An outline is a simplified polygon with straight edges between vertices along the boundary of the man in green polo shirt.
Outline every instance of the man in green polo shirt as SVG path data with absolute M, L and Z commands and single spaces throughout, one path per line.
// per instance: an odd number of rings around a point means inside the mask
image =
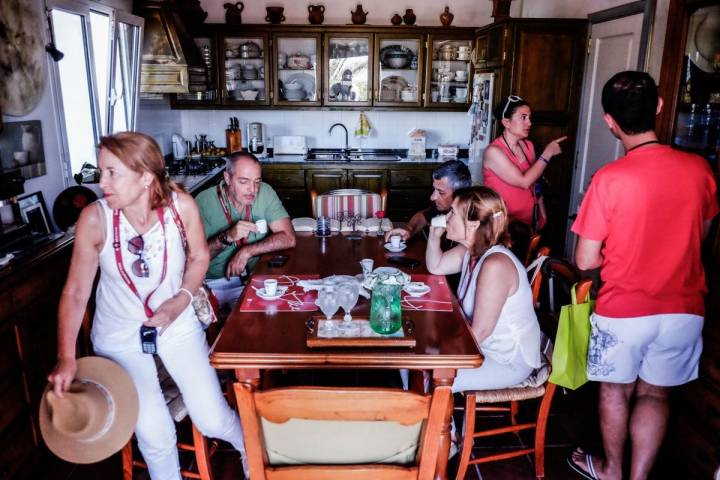
M 295 236 L 289 216 L 272 187 L 261 181 L 261 165 L 254 155 L 243 152 L 236 152 L 227 161 L 223 182 L 201 192 L 196 198 L 201 215 L 210 252 L 211 260 L 206 276 L 207 282 L 222 306 L 233 307 L 243 288 L 243 280 L 254 267 L 260 254 L 295 247 Z M 262 223 L 263 219 L 266 223 L 266 229 Z

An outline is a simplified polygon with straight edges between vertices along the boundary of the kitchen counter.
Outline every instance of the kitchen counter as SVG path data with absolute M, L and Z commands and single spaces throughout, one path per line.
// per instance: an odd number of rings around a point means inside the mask
M 367 161 L 369 160 L 355 161 L 311 160 L 306 160 L 305 155 L 276 155 L 276 156 L 260 159 L 261 163 L 266 164 L 300 164 L 310 165 L 317 164 L 324 165 L 333 164 L 346 166 L 350 165 L 355 166 L 384 164 L 401 164 L 405 165 L 410 164 L 441 163 L 444 161 L 436 158 L 405 158 L 395 161 Z
M 225 167 L 216 167 L 207 174 L 203 175 L 171 175 L 169 179 L 183 186 L 190 194 L 194 196 L 209 186 L 214 185 L 224 171 Z

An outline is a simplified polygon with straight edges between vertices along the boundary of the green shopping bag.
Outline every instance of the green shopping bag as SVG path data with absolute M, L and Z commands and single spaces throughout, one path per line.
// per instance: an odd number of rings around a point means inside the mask
M 575 288 L 577 283 L 571 289 L 571 298 L 572 304 L 563 306 L 561 310 L 552 358 L 552 370 L 549 381 L 560 386 L 575 390 L 587 382 L 587 360 L 588 346 L 591 327 L 589 319 L 594 307 L 595 301 L 590 300 L 589 294 L 583 303 L 577 303 Z

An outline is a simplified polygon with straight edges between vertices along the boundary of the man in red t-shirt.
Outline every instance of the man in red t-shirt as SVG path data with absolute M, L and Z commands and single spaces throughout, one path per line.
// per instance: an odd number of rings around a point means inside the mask
M 588 353 L 588 379 L 600 382 L 600 416 L 605 458 L 596 457 L 577 449 L 568 460 L 570 467 L 585 478 L 622 479 L 623 447 L 629 432 L 632 448 L 630 479 L 644 479 L 648 477 L 666 430 L 669 388 L 697 379 L 706 288 L 700 250 L 711 220 L 718 212 L 715 181 L 708 163 L 699 156 L 681 152 L 660 144 L 654 131 L 656 115 L 662 106 L 655 83 L 647 73 L 627 71 L 616 74 L 605 85 L 602 92 L 603 117 L 613 135 L 623 143 L 626 155 L 599 170 L 593 177 L 572 229 L 579 237 L 575 255 L 579 269 L 601 268 L 602 284 L 591 320 L 592 330 Z

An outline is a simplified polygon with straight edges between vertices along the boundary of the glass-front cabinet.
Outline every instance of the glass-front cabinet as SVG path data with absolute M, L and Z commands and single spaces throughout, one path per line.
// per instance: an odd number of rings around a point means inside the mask
M 206 67 L 206 76 L 200 76 L 198 81 L 194 81 L 194 75 L 190 75 L 188 88 L 190 92 L 186 93 L 176 94 L 174 99 L 174 103 L 180 105 L 217 105 L 219 102 L 218 84 L 216 63 L 218 58 L 216 50 L 216 42 L 214 36 L 194 38 Z
M 375 34 L 375 75 L 374 82 L 375 88 L 374 105 L 379 106 L 408 107 L 422 107 L 422 70 L 419 66 L 423 65 L 424 41 L 424 35 L 387 35 Z
M 698 9 L 690 15 L 685 47 L 679 97 L 677 103 L 675 125 L 671 140 L 673 145 L 679 148 L 697 153 L 714 163 L 718 161 L 718 152 L 720 148 L 720 43 L 718 35 L 720 22 L 720 6 L 716 5 Z
M 370 106 L 372 101 L 372 69 L 373 63 L 372 34 L 356 34 L 328 33 L 325 38 L 324 65 L 324 76 L 323 101 L 326 106 Z
M 269 88 L 268 75 L 268 55 L 266 55 L 268 40 L 266 34 L 254 34 L 245 36 L 227 36 L 221 37 L 220 44 L 222 61 L 220 65 L 220 77 L 222 88 L 222 103 L 228 105 L 268 105 L 271 93 Z
M 275 91 L 273 98 L 273 105 L 310 105 L 317 106 L 321 104 L 320 90 L 322 78 L 320 75 L 318 62 L 321 42 L 321 34 L 296 34 L 288 33 L 273 35 L 274 54 L 273 69 L 274 73 Z
M 428 60 L 426 64 L 426 98 L 425 105 L 431 107 L 446 107 L 450 104 L 456 104 L 469 105 L 471 98 L 470 83 L 472 39 L 456 38 L 445 38 L 440 36 L 428 35 Z

